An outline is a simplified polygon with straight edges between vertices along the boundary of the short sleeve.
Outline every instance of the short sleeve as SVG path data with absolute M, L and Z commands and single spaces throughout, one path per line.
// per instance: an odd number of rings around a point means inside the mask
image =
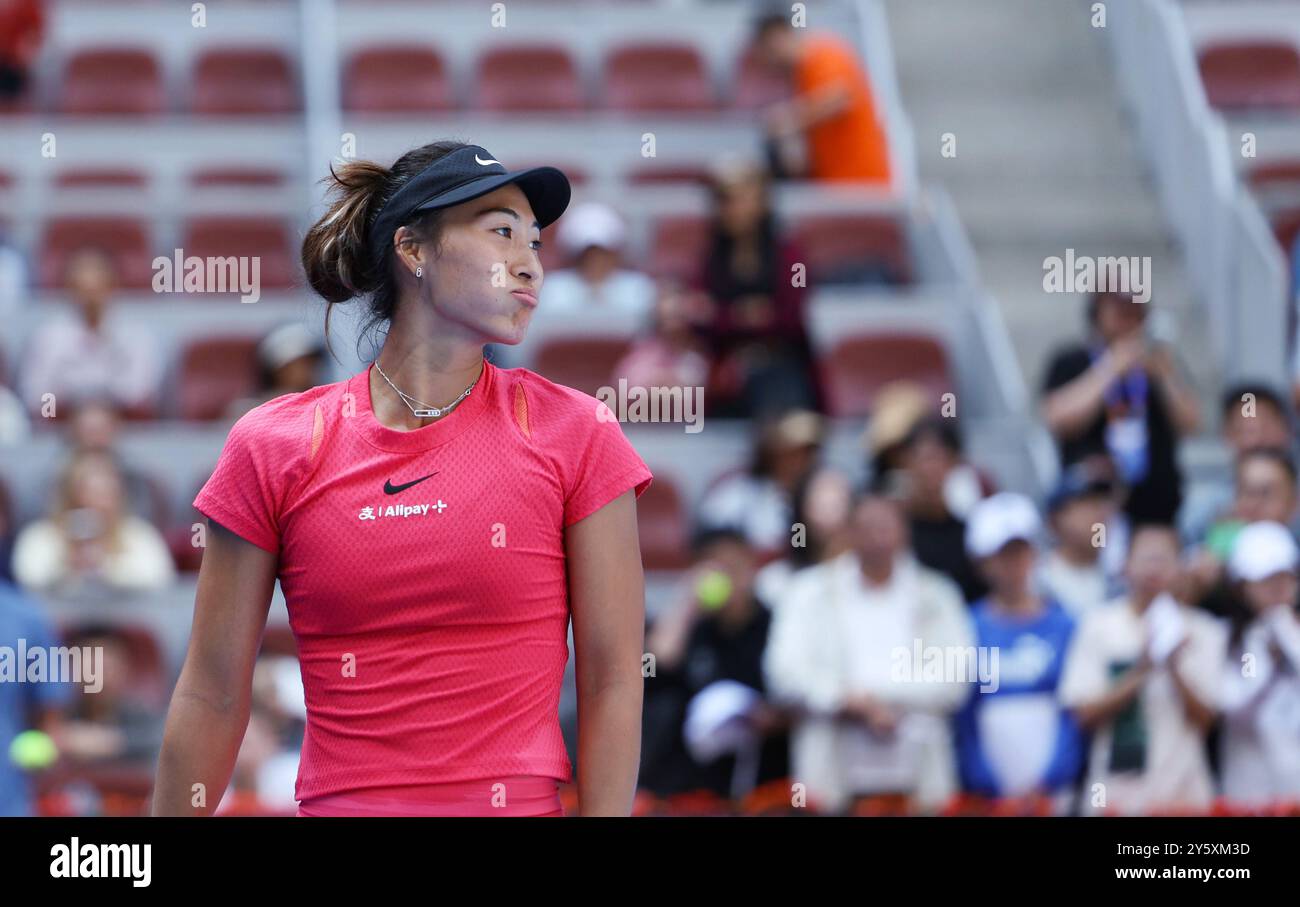
M 629 489 L 635 489 L 637 498 L 650 486 L 653 475 L 626 437 L 612 410 L 604 403 L 592 398 L 591 415 L 574 422 L 578 426 L 585 426 L 586 439 L 579 441 L 582 449 L 576 458 L 566 458 L 561 467 L 561 480 L 564 487 L 564 524 L 566 528 L 590 515 Z
M 213 473 L 200 490 L 193 504 L 196 509 L 242 538 L 271 553 L 278 553 L 280 548 L 279 516 L 288 479 L 283 447 L 277 449 L 271 423 L 258 407 L 246 413 L 232 426 Z
M 1069 708 L 1075 708 L 1095 700 L 1106 693 L 1108 683 L 1103 658 L 1097 644 L 1097 624 L 1091 616 L 1084 616 L 1068 648 L 1058 691 L 1058 698 L 1061 704 Z
M 1217 709 L 1221 707 L 1224 700 L 1222 678 L 1225 671 L 1228 637 L 1226 626 L 1223 622 L 1207 615 L 1193 612 L 1192 619 L 1196 622 L 1190 631 L 1187 649 L 1178 664 L 1182 677 L 1201 702 L 1211 708 Z

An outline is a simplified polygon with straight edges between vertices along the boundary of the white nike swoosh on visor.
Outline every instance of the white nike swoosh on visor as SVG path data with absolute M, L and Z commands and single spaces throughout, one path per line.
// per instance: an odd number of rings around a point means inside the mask
M 492 164 L 500 164 L 500 162 L 492 159 L 484 160 L 478 157 L 476 153 L 475 159 L 477 163 L 484 166 Z

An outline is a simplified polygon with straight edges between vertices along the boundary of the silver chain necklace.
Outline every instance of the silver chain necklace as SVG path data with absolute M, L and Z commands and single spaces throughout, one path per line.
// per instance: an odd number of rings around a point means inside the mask
M 384 379 L 394 390 L 417 418 L 437 418 L 447 413 L 469 395 L 477 382 L 478 378 L 455 399 L 445 407 L 433 407 L 404 393 L 394 385 L 375 360 L 375 367 Z M 421 408 L 413 407 L 411 401 L 420 404 Z

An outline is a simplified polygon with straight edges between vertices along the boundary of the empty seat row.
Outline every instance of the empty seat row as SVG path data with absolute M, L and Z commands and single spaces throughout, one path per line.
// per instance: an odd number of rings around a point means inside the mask
M 1258 110 L 1292 113 L 1300 111 L 1300 53 L 1293 42 L 1273 39 L 1215 41 L 1204 46 L 1198 52 L 1199 69 L 1209 103 L 1216 108 L 1231 112 Z
M 223 165 L 197 168 L 185 174 L 185 182 L 191 188 L 232 188 L 245 187 L 262 188 L 284 186 L 290 178 L 286 172 L 277 168 L 245 165 Z M 142 189 L 150 184 L 150 175 L 145 171 L 127 167 L 111 166 L 65 167 L 54 174 L 50 181 L 55 189 Z M 633 185 L 671 183 L 703 183 L 709 179 L 708 166 L 700 165 L 649 162 L 631 169 L 621 177 Z M 583 186 L 591 180 L 586 168 L 564 163 L 548 162 L 564 171 L 573 186 Z M 0 170 L 0 190 L 11 190 L 17 185 L 17 178 L 8 171 Z M 524 169 L 534 164 L 522 161 L 516 169 Z
M 814 283 L 849 282 L 878 274 L 884 284 L 907 284 L 914 278 L 905 228 L 894 217 L 871 214 L 816 214 L 792 218 L 785 230 L 804 248 L 809 280 Z M 40 245 L 39 280 L 44 287 L 63 286 L 67 258 L 81 246 L 97 246 L 114 258 L 122 287 L 146 290 L 152 283 L 152 261 L 157 254 L 170 255 L 172 251 L 156 249 L 148 222 L 134 217 L 98 216 L 58 216 L 47 221 Z M 263 289 L 281 290 L 300 285 L 295 233 L 286 222 L 275 218 L 225 215 L 194 217 L 183 226 L 179 244 L 186 257 L 260 256 L 260 279 Z M 645 260 L 631 262 L 653 274 L 691 279 L 708 251 L 709 219 L 701 215 L 671 215 L 654 220 Z M 551 271 L 565 264 L 554 242 L 543 245 L 542 266 Z
M 781 81 L 762 69 L 748 52 L 738 59 L 725 98 L 720 95 L 698 50 L 686 43 L 636 43 L 612 47 L 604 58 L 596 87 L 587 85 L 568 50 L 559 45 L 529 44 L 490 48 L 477 60 L 469 96 L 460 96 L 441 53 L 427 45 L 383 46 L 356 51 L 344 64 L 340 90 L 344 109 L 351 112 L 410 113 L 469 109 L 495 112 L 548 113 L 602 109 L 628 112 L 705 112 L 727 105 L 750 110 L 787 93 Z M 207 49 L 195 58 L 180 108 L 199 115 L 289 114 L 301 110 L 302 101 L 296 63 L 276 48 L 232 47 Z M 60 82 L 49 101 L 53 111 L 74 115 L 157 115 L 174 107 L 160 62 L 149 48 L 103 47 L 76 50 L 65 63 Z M 0 113 L 30 111 L 35 105 L 30 95 L 0 106 Z

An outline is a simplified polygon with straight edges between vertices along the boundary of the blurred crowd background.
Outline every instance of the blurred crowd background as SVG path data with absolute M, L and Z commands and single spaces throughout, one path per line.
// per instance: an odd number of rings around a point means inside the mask
M 192 612 L 203 520 L 191 505 L 235 419 L 263 401 L 358 373 L 376 350 L 345 317 L 324 332 L 323 306 L 303 289 L 296 245 L 317 212 L 329 161 L 354 156 L 388 163 L 408 147 L 451 136 L 487 146 L 509 166 L 559 165 L 575 186 L 572 207 L 544 237 L 545 283 L 527 343 L 489 355 L 574 387 L 704 387 L 704 428 L 628 422 L 623 429 L 657 476 L 637 511 L 647 576 L 646 685 L 638 814 L 1232 814 L 1300 812 L 1300 644 L 1294 285 L 1300 266 L 1300 8 L 1223 0 L 986 0 L 815 0 L 795 7 L 724 0 L 558 0 L 540 3 L 271 0 L 174 5 L 146 0 L 0 0 L 0 644 L 101 646 L 105 686 L 0 683 L 0 814 L 133 814 L 143 810 Z M 253 713 L 221 814 L 289 815 L 306 710 L 284 602 L 277 592 L 254 680 Z M 257 257 L 259 298 L 157 285 L 153 260 L 177 255 Z M 1151 292 L 1110 280 L 1048 292 L 1047 259 L 1074 254 L 1149 259 Z M 576 714 L 570 670 L 560 717 L 575 758 Z

